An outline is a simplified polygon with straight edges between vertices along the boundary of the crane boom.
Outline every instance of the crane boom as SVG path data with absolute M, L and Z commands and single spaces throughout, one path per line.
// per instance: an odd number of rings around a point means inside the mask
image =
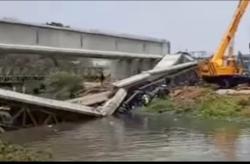
M 226 53 L 226 51 L 235 35 L 235 34 L 237 30 L 241 19 L 246 10 L 247 7 L 249 3 L 249 0 L 241 0 L 238 5 L 237 10 L 236 8 L 235 14 L 231 23 L 222 40 L 219 46 L 215 52 L 211 60 L 211 62 L 218 64 L 216 65 L 221 65 L 223 64 L 223 60 Z

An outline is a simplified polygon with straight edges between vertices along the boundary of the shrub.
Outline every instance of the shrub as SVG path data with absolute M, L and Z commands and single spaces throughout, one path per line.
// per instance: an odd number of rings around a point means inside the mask
M 158 99 L 154 99 L 147 107 L 143 107 L 143 111 L 150 112 L 155 112 L 160 113 L 168 111 L 173 109 L 173 106 L 170 99 L 162 99 L 156 98 Z
M 76 97 L 77 92 L 83 89 L 84 89 L 83 82 L 83 78 L 80 76 L 75 74 L 64 72 L 57 72 L 49 75 L 49 76 L 45 81 L 46 90 L 45 92 L 51 96 L 48 97 L 62 100 Z

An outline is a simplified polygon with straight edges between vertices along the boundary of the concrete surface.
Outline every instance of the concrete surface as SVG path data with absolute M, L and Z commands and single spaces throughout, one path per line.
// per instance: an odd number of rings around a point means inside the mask
M 2 89 L 0 89 L 0 98 L 6 100 L 10 100 L 16 102 L 34 105 L 37 106 L 44 107 L 48 108 L 52 110 L 62 110 L 66 111 L 71 112 L 88 115 L 93 116 L 101 116 L 101 113 L 95 110 L 95 108 L 90 107 L 82 105 L 61 101 L 51 99 L 43 98 L 26 94 L 16 92 Z
M 106 92 L 97 93 L 84 96 L 84 97 L 77 98 L 66 101 L 72 103 L 77 103 L 83 105 L 93 105 L 95 104 L 104 102 L 108 100 L 109 96 L 111 93 L 110 91 L 106 91 Z
M 60 48 L 44 46 L 25 45 L 13 44 L 1 44 L 0 42 L 0 52 L 3 53 L 8 53 L 27 54 L 31 54 L 50 55 L 54 55 L 78 57 L 84 57 L 91 58 L 91 57 L 95 58 L 112 59 L 116 59 L 123 58 L 127 59 L 131 58 L 136 59 L 140 58 L 145 59 L 159 59 L 163 57 L 161 55 L 153 54 L 145 54 L 131 53 L 115 51 L 106 51 L 92 50 L 82 49 L 64 48 Z
M 1 19 L 0 22 L 0 43 L 17 44 L 42 45 L 56 47 L 79 48 L 89 49 L 94 50 L 100 50 L 117 51 L 137 53 L 152 54 L 150 53 L 163 55 L 170 53 L 170 42 L 166 40 L 149 37 L 132 35 L 128 34 L 120 34 L 112 32 L 105 32 L 97 30 L 86 30 L 74 28 L 69 28 L 52 26 L 18 21 L 5 20 Z

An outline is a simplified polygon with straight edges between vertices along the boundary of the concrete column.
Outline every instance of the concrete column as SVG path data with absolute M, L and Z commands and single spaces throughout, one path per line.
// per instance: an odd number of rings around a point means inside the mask
M 159 60 L 154 59 L 150 60 L 150 69 L 153 69 L 157 64 L 160 60 Z
M 130 77 L 132 75 L 139 74 L 141 72 L 140 63 L 140 59 L 134 59 L 131 61 L 131 65 L 129 66 L 131 71 L 130 73 Z
M 142 59 L 140 63 L 141 67 L 142 72 L 143 71 L 146 71 L 152 69 L 153 67 L 152 68 L 152 63 L 151 62 L 153 61 L 146 59 Z
M 139 59 L 138 62 L 138 67 L 137 65 L 138 69 L 138 73 L 139 71 L 141 73 L 143 70 L 143 59 Z
M 146 71 L 152 69 L 156 64 L 157 63 L 155 59 L 119 59 L 117 60 L 113 60 L 110 65 L 110 69 L 111 77 L 112 80 L 120 80 L 124 78 L 126 78 L 133 75 L 141 73 L 142 71 Z
M 128 68 L 129 66 L 127 61 L 123 59 L 119 59 L 117 60 L 113 60 L 110 65 L 110 67 L 111 79 L 115 81 L 118 80 L 120 80 L 128 76 L 128 75 L 130 71 Z
M 116 68 L 115 70 L 118 60 L 111 60 L 110 62 L 109 69 L 111 81 L 112 81 L 116 80 L 117 72 Z
M 126 69 L 124 73 L 124 76 L 125 78 L 128 77 L 132 75 L 134 71 L 133 64 L 133 60 L 131 59 L 127 59 L 125 60 L 126 64 L 126 66 L 125 64 Z
M 163 43 L 162 44 L 162 54 L 165 55 L 166 54 L 170 54 L 171 52 L 171 43 L 169 42 L 165 42 Z
M 158 62 L 157 60 L 153 59 L 148 59 L 148 68 L 149 70 L 154 68 Z

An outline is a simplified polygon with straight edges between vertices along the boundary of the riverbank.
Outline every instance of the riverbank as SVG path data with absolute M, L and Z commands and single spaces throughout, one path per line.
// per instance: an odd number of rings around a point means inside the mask
M 222 95 L 217 93 L 215 90 L 210 87 L 181 87 L 183 88 L 178 88 L 171 92 L 171 94 L 164 99 L 156 99 L 151 102 L 148 106 L 142 108 L 142 112 L 159 113 L 167 112 L 180 113 L 186 113 L 196 117 L 201 117 L 215 119 L 235 119 L 239 118 L 250 119 L 250 94 L 237 94 L 233 95 L 225 94 Z
M 0 157 L 0 161 L 42 161 L 51 159 L 51 154 L 46 152 L 41 151 L 37 151 L 37 152 L 29 150 L 21 146 L 8 143 L 4 142 L 0 140 L 0 151 L 1 149 Z

